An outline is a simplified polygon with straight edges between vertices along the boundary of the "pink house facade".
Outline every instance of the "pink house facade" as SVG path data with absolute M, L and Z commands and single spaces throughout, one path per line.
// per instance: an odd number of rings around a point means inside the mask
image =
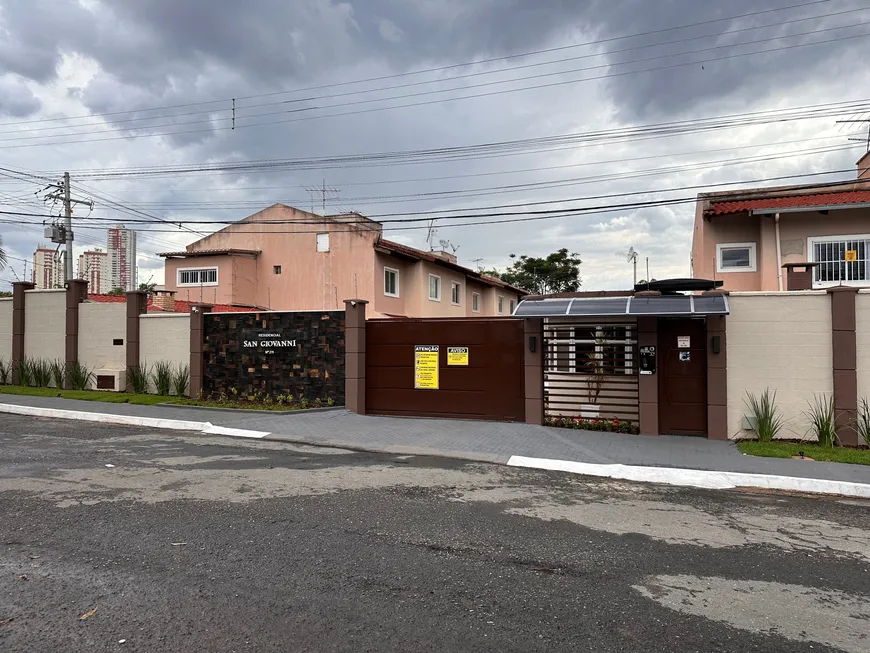
M 841 285 L 870 287 L 870 152 L 858 161 L 858 179 L 854 182 L 756 189 L 700 194 L 696 205 L 691 264 L 693 277 L 724 281 L 723 291 L 779 291 L 787 289 L 788 269 L 807 270 L 808 286 L 819 289 Z
M 446 252 L 426 252 L 383 239 L 381 224 L 356 214 L 323 217 L 278 203 L 187 246 L 185 251 L 160 254 L 165 260 L 165 287 L 177 300 L 287 311 L 344 309 L 344 299 L 356 298 L 369 301 L 368 314 L 374 317 L 461 317 L 510 315 L 524 291 L 458 264 L 455 256 Z

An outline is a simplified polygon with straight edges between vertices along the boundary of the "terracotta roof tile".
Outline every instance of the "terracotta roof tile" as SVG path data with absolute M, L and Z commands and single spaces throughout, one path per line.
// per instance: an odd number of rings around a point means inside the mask
M 99 294 L 89 294 L 87 300 L 99 303 L 126 303 L 126 297 L 113 295 Z M 254 312 L 258 309 L 254 308 L 218 304 L 211 309 L 214 312 Z M 175 313 L 189 313 L 193 302 L 179 300 L 175 300 Z M 147 308 L 149 312 L 166 312 L 161 308 L 154 304 L 153 300 L 149 299 Z
M 747 212 L 752 210 L 836 205 L 847 204 L 870 204 L 870 189 L 833 192 L 822 192 L 741 200 L 711 201 L 710 207 L 704 211 L 704 215 L 723 215 Z

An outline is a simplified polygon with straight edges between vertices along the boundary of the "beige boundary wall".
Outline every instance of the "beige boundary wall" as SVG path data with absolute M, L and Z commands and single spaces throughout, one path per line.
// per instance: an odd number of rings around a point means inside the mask
M 95 303 L 84 303 L 79 305 L 79 361 L 98 375 L 105 371 L 119 372 L 126 370 L 126 304 L 116 303 L 107 304 Z M 113 340 L 121 340 L 122 345 L 114 345 Z
M 776 401 L 787 424 L 778 437 L 786 439 L 806 438 L 809 425 L 804 413 L 815 394 L 831 395 L 833 391 L 833 371 L 831 298 L 826 292 L 808 291 L 783 293 L 732 293 L 729 298 L 731 312 L 727 319 L 728 409 L 728 433 L 730 438 L 750 437 L 755 434 L 743 430 L 742 419 L 748 412 L 745 402 L 747 390 L 759 396 L 766 388 L 777 391 Z
M 13 303 L 11 298 L 0 298 L 0 361 L 9 364 L 12 359 L 12 323 Z
M 25 293 L 25 321 L 24 352 L 25 358 L 36 358 L 65 361 L 66 355 L 66 290 L 32 290 Z
M 156 314 L 144 315 L 140 317 L 140 361 L 147 364 L 150 368 L 156 362 L 165 361 L 171 363 L 174 369 L 181 365 L 190 365 L 190 315 L 186 313 L 173 313 L 171 314 Z
M 870 402 L 870 290 L 861 290 L 856 297 L 856 333 L 857 355 L 857 379 L 858 399 L 867 398 Z

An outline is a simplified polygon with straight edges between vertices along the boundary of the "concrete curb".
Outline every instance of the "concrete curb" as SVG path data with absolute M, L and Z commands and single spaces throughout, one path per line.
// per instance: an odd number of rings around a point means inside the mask
M 85 421 L 152 428 L 198 432 L 205 434 L 283 442 L 300 445 L 335 448 L 368 453 L 427 456 L 562 472 L 632 481 L 714 489 L 732 489 L 741 487 L 854 497 L 870 499 L 870 484 L 807 478 L 733 472 L 610 464 L 587 463 L 516 456 L 505 457 L 501 455 L 437 450 L 427 448 L 396 445 L 387 447 L 365 447 L 339 441 L 319 441 L 258 431 L 219 426 L 204 422 L 99 413 L 7 404 L 0 404 L 0 413 L 5 413 L 36 417 Z
M 216 426 L 208 422 L 203 422 L 101 413 L 6 404 L 0 404 L 0 412 L 5 413 L 36 417 L 84 421 L 161 429 L 201 432 L 207 434 L 262 439 L 270 432 L 257 431 Z
M 807 478 L 734 472 L 636 466 L 617 464 L 599 464 L 512 456 L 506 464 L 510 466 L 568 472 L 583 475 L 633 481 L 712 489 L 733 489 L 743 487 L 856 497 L 870 499 L 870 484 Z

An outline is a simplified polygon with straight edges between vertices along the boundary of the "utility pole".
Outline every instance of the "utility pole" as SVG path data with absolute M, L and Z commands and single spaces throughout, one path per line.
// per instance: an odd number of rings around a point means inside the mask
M 70 177 L 69 172 L 64 172 L 64 195 L 65 217 L 65 251 L 66 255 L 65 260 L 65 278 L 68 282 L 73 279 L 73 265 L 72 261 L 73 253 L 72 209 L 71 204 Z
M 45 196 L 46 200 L 62 201 L 64 209 L 64 226 L 55 225 L 46 229 L 45 236 L 51 238 L 52 243 L 65 244 L 65 280 L 70 282 L 73 278 L 73 244 L 74 236 L 72 228 L 72 204 L 86 205 L 93 210 L 93 201 L 71 199 L 70 175 L 65 171 L 63 181 L 59 184 L 52 184 L 45 188 L 54 190 Z

